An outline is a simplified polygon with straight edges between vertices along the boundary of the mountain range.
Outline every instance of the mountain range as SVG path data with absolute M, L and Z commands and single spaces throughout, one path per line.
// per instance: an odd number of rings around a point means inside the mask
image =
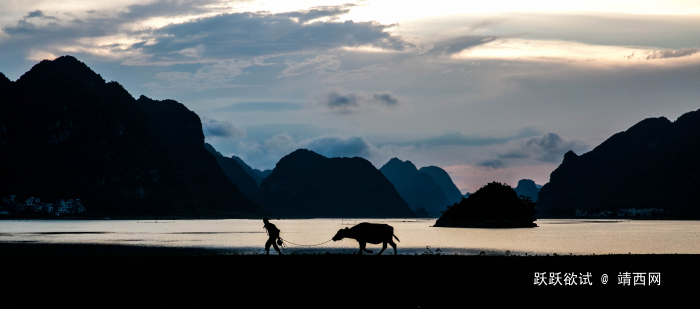
M 214 155 L 219 165 L 226 175 L 237 187 L 243 193 L 250 199 L 257 202 L 258 194 L 258 184 L 255 179 L 251 176 L 239 162 L 233 158 L 226 157 L 214 149 L 212 145 L 205 143 L 205 149 Z
M 453 182 L 451 178 L 447 172 L 441 168 L 436 166 L 429 166 L 427 167 L 423 167 L 419 169 L 419 172 L 427 173 L 433 178 L 440 188 L 447 199 L 448 204 L 453 204 L 459 202 L 463 196 L 460 191 L 457 187 Z
M 37 196 L 45 200 L 60 198 L 82 198 L 92 212 L 122 214 L 158 214 L 179 213 L 195 215 L 205 212 L 306 217 L 412 217 L 416 215 L 436 217 L 450 205 L 460 201 L 462 196 L 447 172 L 436 166 L 423 167 L 419 171 L 413 163 L 393 158 L 378 170 L 363 158 L 327 158 L 308 150 L 298 150 L 281 159 L 274 170 L 258 170 L 252 168 L 237 156 L 225 157 L 209 144 L 205 144 L 201 121 L 198 115 L 179 102 L 172 100 L 155 100 L 141 95 L 136 101 L 118 82 L 107 82 L 85 64 L 70 56 L 64 56 L 52 61 L 42 61 L 14 82 L 0 73 L 0 153 L 0 195 L 16 194 L 22 197 Z
M 144 97 L 135 100 L 118 82 L 107 82 L 83 63 L 70 56 L 63 56 L 52 61 L 46 60 L 39 62 L 14 83 L 4 76 L 0 76 L 0 133 L 0 195 L 39 196 L 46 200 L 61 198 L 81 198 L 92 212 L 123 214 L 150 214 L 183 213 L 194 215 L 214 212 L 230 214 L 264 214 L 263 210 L 241 192 L 224 173 L 218 165 L 214 156 L 205 150 L 201 121 L 197 115 L 178 102 L 170 100 L 157 101 Z
M 700 216 L 700 142 L 700 110 L 686 113 L 673 122 L 663 117 L 645 119 L 623 132 L 615 134 L 589 152 L 579 156 L 571 151 L 566 153 L 561 164 L 551 173 L 549 182 L 543 186 L 538 195 L 537 210 L 541 216 L 572 216 L 577 208 L 592 213 L 634 208 L 652 208 L 663 209 L 670 214 L 681 216 Z
M 367 217 L 372 218 L 409 218 L 415 215 L 387 178 L 368 161 L 362 158 L 327 158 L 307 149 L 299 149 L 282 158 L 276 165 L 271 174 L 263 180 L 259 193 L 260 206 L 277 216 L 290 217 L 315 218 L 321 217 L 330 218 L 346 217 L 351 218 Z
M 527 179 L 523 179 L 518 182 L 518 185 L 514 189 L 518 196 L 523 195 L 527 196 L 531 198 L 533 202 L 536 202 L 538 198 L 538 193 L 540 189 L 533 180 Z
M 411 161 L 402 161 L 397 158 L 393 158 L 379 169 L 394 186 L 401 196 L 414 211 L 422 207 L 429 213 L 431 217 L 439 217 L 440 213 L 445 210 L 450 203 L 442 189 L 433 177 L 428 173 L 419 171 Z

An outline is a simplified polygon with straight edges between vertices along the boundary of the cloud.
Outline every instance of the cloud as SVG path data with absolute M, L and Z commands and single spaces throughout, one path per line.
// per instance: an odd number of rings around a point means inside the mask
M 505 153 L 499 154 L 498 155 L 499 158 L 504 159 L 518 159 L 527 158 L 530 156 L 526 153 L 518 150 L 512 150 L 510 151 Z
M 488 27 L 489 26 L 499 24 L 503 22 L 505 20 L 501 19 L 491 19 L 489 20 L 484 20 L 480 22 L 474 24 L 469 27 L 467 31 L 471 32 Z
M 486 167 L 492 169 L 498 169 L 503 168 L 506 166 L 505 165 L 502 161 L 497 159 L 492 159 L 494 160 L 486 160 L 479 163 L 478 166 Z
M 468 49 L 491 42 L 499 38 L 495 36 L 482 36 L 471 35 L 467 36 L 463 36 L 440 41 L 429 44 L 417 49 L 418 54 L 428 53 L 432 54 L 449 55 L 453 55 Z
M 547 133 L 540 136 L 531 138 L 525 140 L 521 140 L 516 148 L 507 151 L 497 155 L 502 159 L 516 159 L 533 158 L 537 161 L 551 163 L 559 163 L 563 158 L 564 153 L 570 150 L 580 153 L 589 148 L 588 144 L 580 141 L 573 140 L 567 141 L 563 139 L 556 133 Z
M 241 156 L 248 164 L 261 168 L 268 168 L 272 166 L 282 157 L 300 148 L 309 149 L 327 157 L 362 157 L 374 163 L 375 165 L 383 163 L 389 158 L 404 154 L 412 149 L 411 147 L 400 147 L 393 145 L 384 146 L 379 148 L 372 144 L 361 136 L 348 136 L 337 134 L 331 134 L 323 135 L 312 138 L 300 139 L 298 141 L 288 134 L 284 133 L 275 135 L 261 143 L 250 141 L 243 141 L 239 142 L 237 155 Z
M 358 91 L 350 92 L 339 89 L 330 89 L 325 92 L 314 100 L 312 104 L 323 106 L 331 112 L 341 114 L 350 114 L 365 110 L 373 110 L 391 108 L 397 107 L 401 104 L 401 100 L 395 95 L 391 93 L 371 92 Z
M 158 80 L 142 85 L 143 86 L 158 91 L 176 92 L 191 91 L 201 91 L 211 89 L 238 87 L 241 86 L 234 83 L 238 76 L 245 74 L 242 69 L 251 66 L 252 62 L 244 61 L 226 60 L 202 67 L 194 73 L 184 72 L 162 72 L 155 75 Z
M 341 61 L 337 59 L 337 56 L 331 55 L 319 55 L 314 58 L 305 60 L 305 61 L 298 63 L 291 61 L 285 61 L 285 63 L 288 67 L 277 77 L 285 77 L 299 75 L 311 72 L 317 72 L 319 73 L 337 71 L 341 64 Z
M 337 21 L 337 17 L 348 12 L 353 5 L 319 7 L 301 11 L 273 14 L 266 12 L 229 13 L 230 7 L 218 5 L 220 1 L 212 0 L 178 1 L 160 0 L 145 5 L 137 4 L 110 10 L 88 13 L 82 11 L 63 14 L 60 18 L 45 15 L 41 10 L 30 12 L 14 24 L 4 22 L 0 32 L 7 36 L 0 45 L 0 53 L 5 55 L 16 54 L 26 55 L 29 50 L 42 50 L 56 54 L 89 55 L 123 60 L 123 64 L 142 65 L 188 63 L 205 63 L 234 58 L 245 58 L 325 51 L 336 48 L 369 46 L 385 50 L 401 50 L 412 45 L 398 36 L 393 36 L 387 30 L 393 25 L 385 25 L 374 22 Z
M 210 137 L 223 137 L 228 138 L 243 137 L 247 136 L 245 130 L 232 124 L 231 122 L 227 121 L 222 121 L 211 118 L 205 117 L 201 117 L 202 125 L 205 136 Z
M 700 48 L 682 48 L 678 50 L 671 49 L 657 50 L 645 47 L 610 45 L 596 45 L 573 41 L 553 40 L 538 40 L 518 38 L 497 38 L 492 39 L 484 44 L 456 53 L 452 53 L 454 59 L 471 60 L 475 59 L 494 60 L 506 60 L 522 62 L 535 62 L 539 63 L 552 62 L 578 64 L 588 67 L 592 65 L 639 65 L 641 60 L 665 59 L 689 56 L 700 52 Z M 501 66 L 508 66 L 504 62 Z
M 132 21 L 135 20 L 141 20 L 153 17 L 175 16 L 201 14 L 211 12 L 215 6 L 211 6 L 211 4 L 215 4 L 220 1 L 214 0 L 193 0 L 183 1 L 160 0 L 147 4 L 136 4 L 128 6 L 127 9 L 119 14 L 119 19 Z
M 529 127 L 527 127 L 522 129 L 516 134 L 512 136 L 500 137 L 483 137 L 466 135 L 460 132 L 448 132 L 440 135 L 422 139 L 406 141 L 397 143 L 399 145 L 407 145 L 411 144 L 421 146 L 482 146 L 504 144 L 510 141 L 541 134 L 539 132 Z
M 696 47 L 691 48 L 681 48 L 678 50 L 669 49 L 661 50 L 655 50 L 652 52 L 647 53 L 646 59 L 649 60 L 653 59 L 676 58 L 683 57 L 692 55 L 700 52 L 700 48 Z
M 320 21 L 306 23 L 302 21 L 321 16 L 334 16 L 346 11 L 331 8 L 319 9 L 320 10 L 278 14 L 258 13 L 233 13 L 201 18 L 187 22 L 168 25 L 152 32 L 152 42 L 147 45 L 145 41 L 132 45 L 132 49 L 140 50 L 155 60 L 186 60 L 186 56 L 180 56 L 173 53 L 182 50 L 199 46 L 203 47 L 202 57 L 216 58 L 225 57 L 247 57 L 321 51 L 344 47 L 370 46 L 374 48 L 389 50 L 401 50 L 412 45 L 385 31 L 392 25 L 384 25 L 374 22 L 360 22 L 346 21 L 342 22 Z
M 30 12 L 26 17 L 26 18 L 43 17 L 44 15 L 42 11 L 40 10 L 35 10 L 37 11 Z
M 435 45 L 431 43 L 426 44 L 420 45 L 416 47 L 415 52 L 422 55 L 423 54 L 425 54 L 429 52 L 435 48 Z
M 251 101 L 249 102 L 242 102 L 231 104 L 231 105 L 215 109 L 218 111 L 247 112 L 268 112 L 289 111 L 293 111 L 300 110 L 304 108 L 304 103 L 295 101 Z
M 324 81 L 324 83 L 338 83 L 351 81 L 358 80 L 362 80 L 371 79 L 372 75 L 389 70 L 387 64 L 375 64 L 373 65 L 366 66 L 359 69 L 353 70 L 339 71 L 335 73 L 330 74 Z M 389 66 L 393 63 L 388 63 Z
M 348 8 L 356 6 L 355 4 L 343 4 L 345 5 L 333 6 L 322 6 L 300 11 L 284 13 L 278 15 L 293 18 L 302 23 L 306 23 L 312 20 L 327 17 L 331 17 L 331 19 L 336 19 L 340 15 L 348 13 L 351 10 Z
M 353 157 L 357 156 L 362 157 L 370 157 L 377 148 L 373 146 L 361 136 L 348 137 L 340 135 L 328 135 L 326 136 L 322 136 L 312 139 L 305 140 L 299 143 L 300 146 L 317 152 L 325 156 L 332 157 Z

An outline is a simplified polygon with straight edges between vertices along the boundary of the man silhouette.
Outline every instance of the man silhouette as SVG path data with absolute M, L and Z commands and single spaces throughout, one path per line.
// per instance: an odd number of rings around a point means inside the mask
M 281 252 L 276 242 L 280 237 L 280 231 L 274 224 L 270 223 L 269 222 L 267 218 L 264 218 L 263 221 L 265 225 L 264 226 L 269 237 L 266 243 L 265 242 L 265 247 L 266 255 L 269 255 L 269 249 L 271 245 L 272 245 L 277 252 L 281 255 Z

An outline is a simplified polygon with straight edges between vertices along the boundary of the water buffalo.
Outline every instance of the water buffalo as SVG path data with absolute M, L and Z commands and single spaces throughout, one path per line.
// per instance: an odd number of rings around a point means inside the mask
M 401 241 L 393 234 L 393 227 L 386 224 L 376 224 L 364 222 L 356 225 L 351 228 L 340 229 L 332 239 L 334 242 L 346 238 L 351 238 L 357 240 L 359 243 L 361 255 L 363 250 L 369 253 L 373 252 L 366 249 L 366 243 L 378 244 L 383 242 L 383 249 L 377 254 L 380 255 L 387 249 L 387 243 L 393 247 L 395 255 L 397 254 L 396 244 L 393 242 L 392 237 L 399 241 Z

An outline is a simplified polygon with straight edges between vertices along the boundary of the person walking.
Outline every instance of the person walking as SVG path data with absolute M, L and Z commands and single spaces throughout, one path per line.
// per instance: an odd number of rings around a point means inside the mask
M 281 246 L 282 242 L 280 236 L 280 230 L 273 224 L 269 222 L 267 218 L 264 218 L 263 221 L 265 225 L 264 226 L 269 237 L 266 243 L 265 242 L 265 247 L 266 255 L 269 255 L 270 246 L 273 246 L 276 251 L 281 255 L 282 254 L 278 246 L 278 242 Z

